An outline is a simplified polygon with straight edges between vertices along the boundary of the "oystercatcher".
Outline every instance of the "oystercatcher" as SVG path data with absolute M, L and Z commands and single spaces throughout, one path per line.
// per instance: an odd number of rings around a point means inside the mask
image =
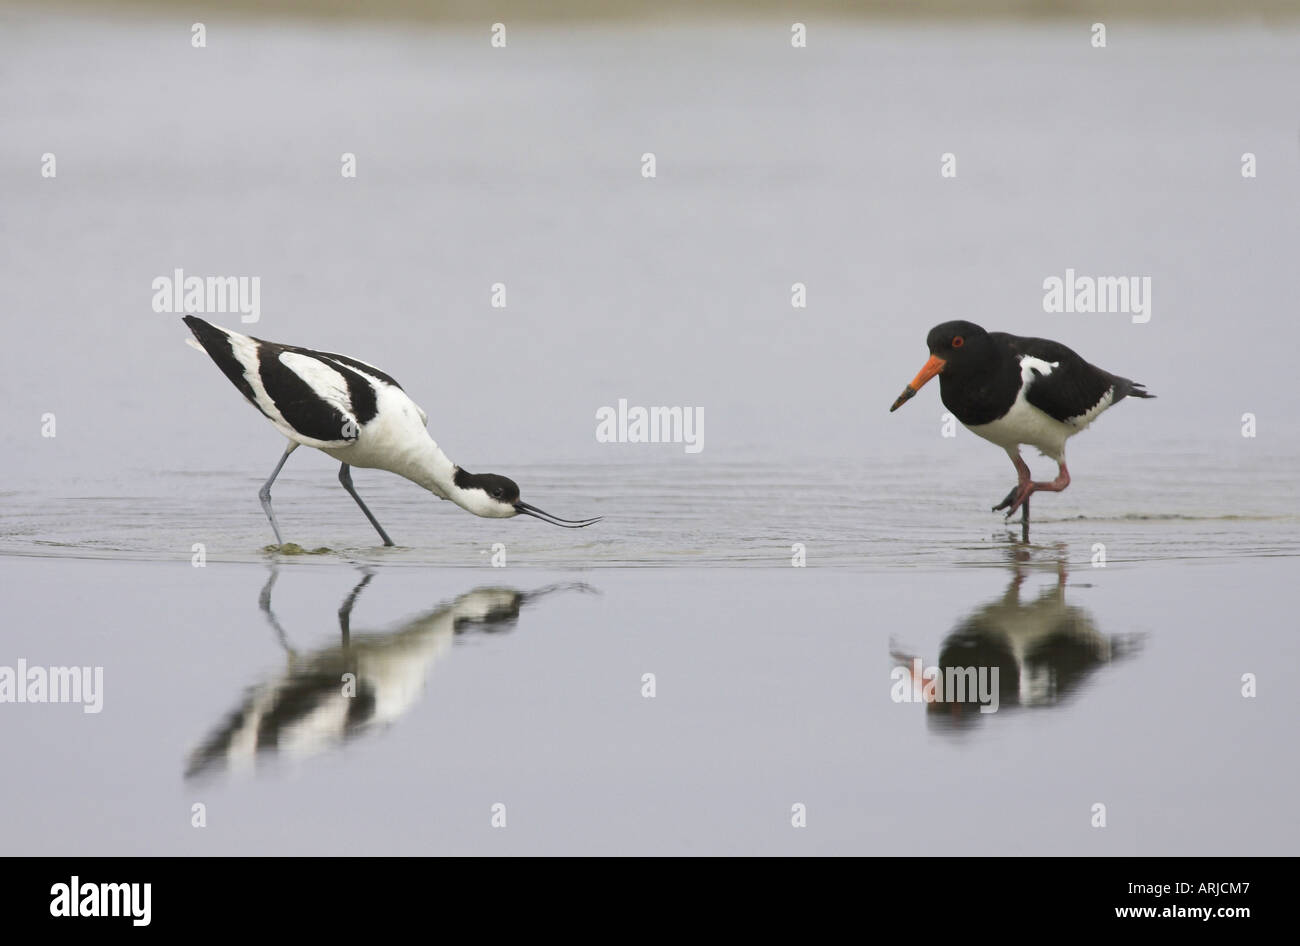
M 258 496 L 279 544 L 284 544 L 271 504 L 270 488 L 288 457 L 300 444 L 314 447 L 342 463 L 337 477 L 377 531 L 386 547 L 394 544 L 354 489 L 349 467 L 377 468 L 398 474 L 482 518 L 509 518 L 523 513 L 566 528 L 581 528 L 600 521 L 601 517 L 575 521 L 561 519 L 519 500 L 519 487 L 509 478 L 494 474 L 473 474 L 452 463 L 425 429 L 427 415 L 390 376 L 371 365 L 351 357 L 265 341 L 221 328 L 191 315 L 183 318 L 195 337 L 186 341 L 207 353 L 241 393 L 290 441 Z
M 1023 519 L 1028 522 L 1030 494 L 1037 491 L 1061 492 L 1071 483 L 1065 460 L 1065 440 L 1088 427 L 1102 412 L 1127 397 L 1153 398 L 1141 384 L 1105 371 L 1089 363 L 1065 345 L 1051 340 L 986 331 L 975 323 L 958 320 L 938 325 L 927 335 L 928 361 L 889 409 L 893 413 L 933 377 L 939 376 L 941 399 L 946 408 L 972 432 L 1004 448 L 1017 469 L 1018 483 L 993 510 L 1008 509 L 1007 519 L 1023 506 Z M 1019 452 L 1021 444 L 1035 447 L 1059 464 L 1059 474 L 1052 482 L 1034 482 Z

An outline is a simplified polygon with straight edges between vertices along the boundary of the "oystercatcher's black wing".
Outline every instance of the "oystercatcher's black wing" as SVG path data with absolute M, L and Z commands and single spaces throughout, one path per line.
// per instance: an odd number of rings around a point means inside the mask
M 1067 346 L 1048 339 L 1020 337 L 1001 333 L 993 333 L 1009 346 L 1018 358 L 1026 355 L 1058 366 L 1049 373 L 1039 373 L 1024 396 L 1030 404 L 1062 423 L 1071 423 L 1089 414 L 1110 392 L 1112 405 L 1127 396 L 1150 397 L 1141 384 L 1105 371 L 1089 363 Z

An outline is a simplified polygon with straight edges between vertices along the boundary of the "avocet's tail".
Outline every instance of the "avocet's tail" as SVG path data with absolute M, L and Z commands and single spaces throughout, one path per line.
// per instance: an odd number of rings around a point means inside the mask
M 257 398 L 247 376 L 250 366 L 256 372 L 256 340 L 212 324 L 196 316 L 186 315 L 183 320 L 193 333 L 193 339 L 187 339 L 188 343 L 205 351 L 247 400 L 269 417 L 270 415 Z

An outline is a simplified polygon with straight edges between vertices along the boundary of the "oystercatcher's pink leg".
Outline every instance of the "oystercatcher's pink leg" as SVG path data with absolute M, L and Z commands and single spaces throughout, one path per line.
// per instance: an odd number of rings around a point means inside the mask
M 991 507 L 994 512 L 1011 506 L 1006 518 L 1009 518 L 1017 508 L 1023 504 L 1031 490 L 1031 473 L 1018 451 L 1008 450 L 1008 454 L 1016 468 L 1018 476 L 1018 483 L 997 506 Z
M 1010 503 L 1006 517 L 1010 518 L 1022 504 L 1027 506 L 1029 497 L 1033 492 L 1042 491 L 1061 492 L 1070 484 L 1070 477 L 1064 461 L 1058 461 L 1059 470 L 1058 475 L 1052 482 L 1036 482 L 1024 479 L 1015 492 L 1014 498 L 1009 496 Z M 1027 469 L 1021 460 L 1017 465 L 1019 471 L 1022 467 L 1027 474 Z M 1008 501 L 1004 499 L 1004 503 L 994 509 L 1001 508 L 1008 505 Z

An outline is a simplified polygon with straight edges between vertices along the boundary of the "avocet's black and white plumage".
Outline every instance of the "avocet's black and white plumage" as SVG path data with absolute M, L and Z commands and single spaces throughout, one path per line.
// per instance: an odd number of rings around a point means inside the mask
M 1018 483 L 994 510 L 1007 508 L 1008 519 L 1020 507 L 1027 523 L 1029 496 L 1036 491 L 1062 491 L 1071 483 L 1064 456 L 1067 439 L 1087 428 L 1100 414 L 1126 397 L 1152 398 L 1143 385 L 1092 366 L 1071 349 L 1055 341 L 988 332 L 969 321 L 952 321 L 934 327 L 926 339 L 931 357 L 889 410 L 895 411 L 933 377 L 939 376 L 941 399 L 946 408 L 972 432 L 1004 448 L 1018 471 Z M 1031 445 L 1058 463 L 1058 477 L 1050 482 L 1034 482 L 1020 454 L 1020 445 Z
M 294 649 L 272 608 L 271 595 L 277 575 L 273 571 L 260 596 L 260 606 L 289 659 L 285 671 L 249 689 L 240 703 L 191 754 L 186 767 L 186 778 L 221 771 L 248 771 L 276 756 L 301 760 L 396 722 L 416 705 L 433 666 L 449 652 L 453 641 L 470 632 L 499 633 L 513 630 L 524 606 L 556 591 L 591 591 L 585 584 L 555 585 L 525 593 L 508 587 L 480 587 L 402 622 L 396 629 L 383 633 L 352 633 L 351 614 L 358 597 L 374 575 L 366 574 L 348 595 L 338 613 L 340 643 L 304 654 Z
M 265 341 L 216 326 L 194 316 L 184 317 L 195 338 L 186 340 L 207 353 L 247 400 L 289 440 L 289 444 L 258 496 L 280 544 L 284 544 L 271 504 L 270 487 L 290 454 L 300 445 L 315 447 L 342 463 L 338 478 L 388 546 L 394 544 L 358 495 L 350 476 L 350 466 L 391 471 L 483 518 L 508 518 L 523 513 L 566 528 L 581 528 L 600 521 L 600 517 L 575 521 L 563 520 L 519 500 L 519 487 L 504 475 L 470 473 L 452 463 L 425 429 L 428 417 L 392 377 L 368 363 L 346 356 Z

